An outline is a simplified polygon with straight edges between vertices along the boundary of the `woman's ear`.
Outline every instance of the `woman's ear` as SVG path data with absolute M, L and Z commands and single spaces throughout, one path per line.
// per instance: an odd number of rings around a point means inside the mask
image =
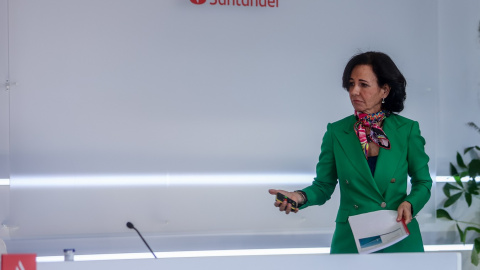
M 383 98 L 385 98 L 389 95 L 390 91 L 390 86 L 387 84 L 385 84 L 382 88 L 383 92 L 384 90 L 384 94 Z

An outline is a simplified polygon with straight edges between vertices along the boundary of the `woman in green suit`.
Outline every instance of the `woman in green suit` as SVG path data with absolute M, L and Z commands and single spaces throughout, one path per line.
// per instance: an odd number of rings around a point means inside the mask
M 313 205 L 323 205 L 330 197 L 339 182 L 341 198 L 336 220 L 336 226 L 331 245 L 331 253 L 358 253 L 348 218 L 352 216 L 379 210 L 397 210 L 397 222 L 403 219 L 409 228 L 410 235 L 401 241 L 379 252 L 424 252 L 423 245 L 418 223 L 415 217 L 429 199 L 432 182 L 428 167 L 428 157 L 424 150 L 425 141 L 420 132 L 418 122 L 399 116 L 404 107 L 406 80 L 388 55 L 377 52 L 366 52 L 354 56 L 346 65 L 343 76 L 343 87 L 348 91 L 350 99 L 355 111 L 353 115 L 328 125 L 323 140 L 315 177 L 311 186 L 293 192 L 271 189 L 269 193 L 273 195 L 280 192 L 298 203 L 300 209 Z M 275 202 L 275 206 L 288 214 L 292 211 L 291 204 L 284 201 Z M 411 191 L 407 194 L 407 176 L 411 177 Z

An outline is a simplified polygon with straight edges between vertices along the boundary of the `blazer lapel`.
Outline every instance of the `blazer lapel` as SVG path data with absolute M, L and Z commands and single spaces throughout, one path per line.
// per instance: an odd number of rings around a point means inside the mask
M 377 183 L 387 183 L 378 187 L 382 195 L 383 195 L 391 179 L 394 178 L 395 172 L 398 165 L 402 156 L 406 150 L 407 145 L 405 143 L 404 136 L 401 135 L 405 133 L 403 129 L 405 125 L 398 122 L 395 116 L 390 116 L 385 119 L 383 129 L 389 140 L 391 145 L 391 149 L 386 149 L 380 148 L 379 156 L 377 162 L 374 178 Z
M 335 134 L 339 142 L 339 144 L 344 152 L 345 156 L 349 159 L 352 166 L 358 173 L 359 176 L 369 182 L 374 190 L 375 190 L 381 195 L 380 191 L 375 183 L 372 175 L 366 158 L 364 154 L 360 143 L 358 138 L 355 133 L 353 126 L 356 121 L 354 117 L 352 117 L 352 121 L 347 121 L 343 129 L 339 129 Z

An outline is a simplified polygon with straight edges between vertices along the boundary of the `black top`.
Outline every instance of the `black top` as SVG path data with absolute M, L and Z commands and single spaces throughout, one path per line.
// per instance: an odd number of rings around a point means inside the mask
M 376 166 L 378 156 L 369 156 L 367 160 L 372 174 L 373 177 L 374 175 L 374 174 Z

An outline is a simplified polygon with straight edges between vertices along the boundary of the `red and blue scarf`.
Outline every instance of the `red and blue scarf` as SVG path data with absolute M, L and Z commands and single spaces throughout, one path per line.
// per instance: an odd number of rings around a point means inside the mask
M 390 142 L 384 132 L 380 126 L 381 122 L 385 119 L 386 115 L 384 111 L 382 111 L 372 114 L 359 113 L 356 110 L 354 114 L 358 120 L 354 125 L 354 129 L 356 134 L 359 139 L 364 153 L 366 158 L 368 158 L 369 142 L 372 142 L 385 149 L 390 149 Z M 370 126 L 370 134 L 366 135 L 366 128 Z

